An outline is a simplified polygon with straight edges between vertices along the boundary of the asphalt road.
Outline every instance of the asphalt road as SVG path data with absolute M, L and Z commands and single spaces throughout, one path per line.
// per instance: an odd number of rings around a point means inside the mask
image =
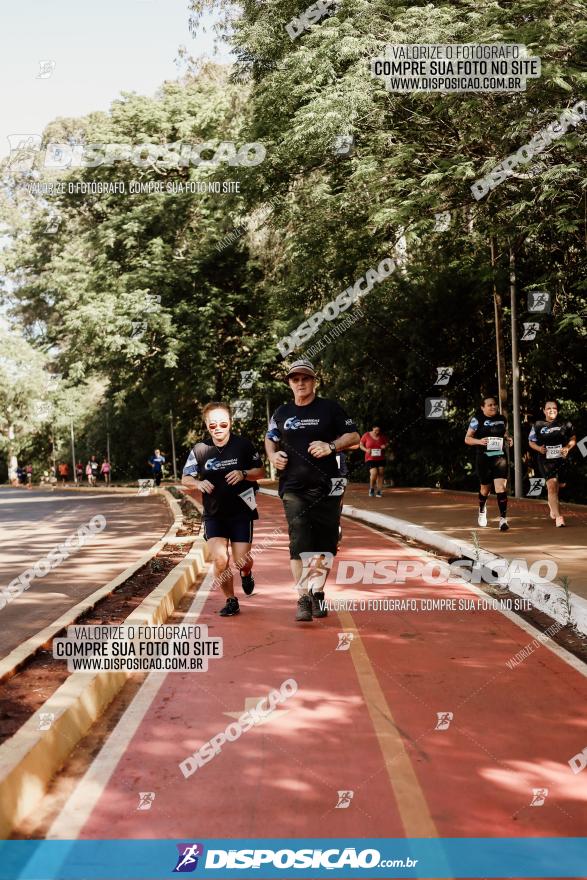
M 0 588 L 45 557 L 50 551 L 98 514 L 105 518 L 106 526 L 83 546 L 41 578 L 35 578 L 28 589 L 0 610 L 0 657 L 4 656 L 22 642 L 56 619 L 64 612 L 113 578 L 136 560 L 165 533 L 173 518 L 163 496 L 109 493 L 103 489 L 83 491 L 55 491 L 1 487 L 0 492 Z

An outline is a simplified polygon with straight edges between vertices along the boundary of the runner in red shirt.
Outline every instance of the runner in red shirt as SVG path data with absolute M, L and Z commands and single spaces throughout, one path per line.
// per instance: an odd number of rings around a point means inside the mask
M 369 497 L 382 497 L 382 492 L 384 476 L 385 460 L 385 450 L 388 444 L 388 438 L 384 435 L 379 427 L 375 426 L 361 437 L 360 448 L 365 454 L 365 461 L 369 467 L 370 480 Z

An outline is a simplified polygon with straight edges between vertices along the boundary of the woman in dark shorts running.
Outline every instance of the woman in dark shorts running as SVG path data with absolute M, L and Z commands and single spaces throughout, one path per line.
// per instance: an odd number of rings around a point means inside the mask
M 485 397 L 479 410 L 471 419 L 465 438 L 465 445 L 476 446 L 476 470 L 480 481 L 478 523 L 480 527 L 487 527 L 487 501 L 493 484 L 496 494 L 500 516 L 499 523 L 499 531 L 507 531 L 509 527 L 507 520 L 507 491 L 508 463 L 504 447 L 506 442 L 511 446 L 513 441 L 507 432 L 507 425 L 505 419 L 498 411 L 498 405 L 495 397 Z
M 550 518 L 554 520 L 556 527 L 565 527 L 565 521 L 560 511 L 559 496 L 559 489 L 565 487 L 568 477 L 568 465 L 567 458 L 569 453 L 576 444 L 575 432 L 572 424 L 559 417 L 559 403 L 555 400 L 549 400 L 545 402 L 543 412 L 545 418 L 534 423 L 529 434 L 529 446 L 538 454 L 537 459 L 538 472 L 546 483 L 550 513 Z
M 189 490 L 202 492 L 204 511 L 204 534 L 213 561 L 216 578 L 226 598 L 226 603 L 219 613 L 223 616 L 235 616 L 240 610 L 238 599 L 234 596 L 233 577 L 231 570 L 228 545 L 231 545 L 233 562 L 240 573 L 243 590 L 249 596 L 255 587 L 252 569 L 251 549 L 253 537 L 253 521 L 259 518 L 255 501 L 256 481 L 265 476 L 260 457 L 249 439 L 231 433 L 231 413 L 228 405 L 219 401 L 205 405 L 202 411 L 202 417 L 210 435 L 194 446 L 183 469 L 182 484 Z

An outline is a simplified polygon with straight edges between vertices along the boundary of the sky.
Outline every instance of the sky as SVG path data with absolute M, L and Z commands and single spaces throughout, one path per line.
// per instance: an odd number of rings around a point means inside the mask
M 192 56 L 215 57 L 220 62 L 229 62 L 231 57 L 226 46 L 214 56 L 212 30 L 195 40 L 189 34 L 187 0 L 49 0 L 2 0 L 0 36 L 0 80 L 3 84 L 0 100 L 0 158 L 10 153 L 8 135 L 41 134 L 47 123 L 59 116 L 81 116 L 95 110 L 106 110 L 121 91 L 133 91 L 151 96 L 165 79 L 176 79 L 181 72 L 175 64 L 178 47 L 183 44 Z M 50 77 L 39 78 L 41 60 L 55 63 Z

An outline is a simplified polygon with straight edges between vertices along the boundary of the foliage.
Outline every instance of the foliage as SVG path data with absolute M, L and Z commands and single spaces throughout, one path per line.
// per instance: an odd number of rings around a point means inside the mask
M 513 256 L 521 322 L 528 320 L 527 291 L 547 288 L 554 296 L 553 315 L 541 317 L 537 341 L 520 343 L 522 419 L 537 415 L 543 395 L 559 395 L 584 436 L 586 299 L 584 271 L 586 241 L 585 125 L 576 125 L 519 174 L 514 174 L 479 202 L 472 197 L 471 184 L 581 98 L 584 81 L 584 4 L 575 0 L 523 0 L 517 4 L 467 0 L 448 5 L 340 0 L 331 13 L 292 42 L 284 26 L 303 11 L 304 0 L 246 0 L 241 4 L 191 0 L 193 30 L 207 8 L 215 7 L 219 36 L 232 42 L 236 60 L 232 69 L 199 61 L 181 81 L 165 83 L 154 98 L 124 93 L 108 112 L 52 122 L 44 140 L 81 139 L 86 142 L 261 141 L 268 154 L 258 167 L 136 168 L 127 162 L 67 172 L 71 181 L 239 181 L 240 193 L 64 195 L 32 199 L 16 174 L 2 193 L 2 214 L 13 238 L 4 259 L 11 282 L 4 295 L 35 347 L 49 352 L 67 387 L 96 382 L 104 397 L 83 422 L 88 444 L 103 442 L 106 412 L 120 471 L 137 474 L 155 444 L 169 452 L 169 411 L 173 410 L 178 445 L 183 452 L 199 433 L 198 406 L 212 398 L 252 397 L 256 414 L 245 430 L 261 439 L 266 410 L 284 399 L 283 364 L 275 342 L 387 256 L 403 256 L 395 272 L 363 300 L 365 315 L 317 355 L 324 393 L 340 397 L 364 429 L 375 419 L 392 434 L 395 452 L 394 478 L 403 483 L 474 487 L 470 458 L 462 439 L 480 394 L 496 392 L 493 283 L 504 298 L 505 350 L 510 352 L 509 273 Z M 542 76 L 521 93 L 392 94 L 370 73 L 370 60 L 391 43 L 507 42 L 524 44 L 542 59 Z M 442 394 L 450 399 L 447 421 L 424 419 L 424 398 Z M 452 366 L 455 372 L 446 390 L 434 385 L 438 366 Z M 260 372 L 252 392 L 239 390 L 240 370 Z M 335 138 L 352 134 L 355 146 L 348 156 L 336 152 Z M 54 235 L 44 233 L 48 212 L 57 213 L 62 223 Z M 450 227 L 441 232 L 434 215 L 449 211 Z M 587 484 L 576 479 L 577 497 L 587 500 Z M 161 296 L 160 309 L 148 311 L 148 296 Z M 490 241 L 497 243 L 497 265 L 491 266 Z M 146 325 L 140 334 L 133 333 L 132 323 Z

